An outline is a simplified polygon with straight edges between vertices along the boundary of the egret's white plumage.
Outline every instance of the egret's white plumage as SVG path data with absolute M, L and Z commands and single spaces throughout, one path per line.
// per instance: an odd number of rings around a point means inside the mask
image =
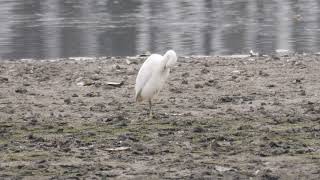
M 136 79 L 135 90 L 135 97 L 137 102 L 139 102 L 145 100 L 149 101 L 150 115 L 151 117 L 152 115 L 151 107 L 152 105 L 152 98 L 158 95 L 170 73 L 170 68 L 175 64 L 177 60 L 177 56 L 175 52 L 172 50 L 168 50 L 163 56 L 158 54 L 153 54 L 147 58 L 148 59 L 144 62 L 139 71 Z

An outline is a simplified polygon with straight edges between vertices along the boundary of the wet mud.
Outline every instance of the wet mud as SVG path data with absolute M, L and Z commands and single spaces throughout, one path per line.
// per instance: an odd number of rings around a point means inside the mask
M 267 180 L 284 179 L 320 179 L 320 56 L 312 55 L 294 55 L 285 57 L 268 56 L 262 57 L 180 57 L 158 99 L 154 101 L 154 119 L 148 119 L 148 103 L 136 104 L 134 98 L 134 83 L 137 72 L 146 57 L 115 57 L 62 59 L 57 61 L 35 60 L 0 61 L 0 179 L 181 179 L 263 179 Z

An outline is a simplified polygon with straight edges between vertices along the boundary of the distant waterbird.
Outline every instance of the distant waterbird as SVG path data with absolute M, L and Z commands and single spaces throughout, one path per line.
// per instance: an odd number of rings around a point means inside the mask
M 169 75 L 171 69 L 177 61 L 177 56 L 174 50 L 168 50 L 163 56 L 158 54 L 153 54 L 148 57 L 141 67 L 139 71 L 136 79 L 135 90 L 135 96 L 136 102 L 147 101 L 149 102 L 149 117 L 151 118 L 153 117 L 152 112 L 152 99 L 158 95 L 162 88 Z

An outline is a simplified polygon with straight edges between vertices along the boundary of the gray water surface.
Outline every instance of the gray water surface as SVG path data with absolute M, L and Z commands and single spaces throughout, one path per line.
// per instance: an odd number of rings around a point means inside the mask
M 0 5 L 0 59 L 33 58 L 59 58 L 74 56 L 129 56 L 149 51 L 153 53 L 163 53 L 170 48 L 176 50 L 179 55 L 212 55 L 248 53 L 251 49 L 263 53 L 272 53 L 276 49 L 286 49 L 298 52 L 320 52 L 320 0 L 314 0 L 196 0 L 66 0 L 1 0 Z

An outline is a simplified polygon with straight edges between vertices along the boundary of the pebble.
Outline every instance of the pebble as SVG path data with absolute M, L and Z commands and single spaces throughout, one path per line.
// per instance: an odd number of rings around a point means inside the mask
M 267 85 L 266 86 L 266 87 L 271 88 L 275 87 L 277 86 L 273 84 L 269 84 Z
M 100 92 L 90 92 L 86 94 L 85 93 L 84 97 L 100 97 L 100 95 L 101 97 Z
M 193 132 L 197 133 L 201 133 L 205 132 L 205 129 L 199 126 L 193 128 Z
M 188 80 L 184 79 L 185 80 L 182 80 L 181 84 L 188 84 Z
M 306 91 L 305 90 L 301 90 L 300 93 L 301 96 L 306 96 Z
M 90 86 L 94 84 L 94 82 L 90 80 L 83 80 L 85 81 L 81 81 L 76 84 L 79 86 Z
M 232 168 L 221 166 L 216 165 L 215 167 L 215 171 L 216 170 L 220 172 L 230 171 L 234 169 Z
M 17 93 L 24 94 L 28 92 L 27 89 L 23 88 L 18 88 L 14 91 Z
M 201 70 L 201 73 L 204 74 L 208 74 L 210 71 L 207 69 L 205 68 Z
M 1 77 L 0 75 L 0 81 L 1 83 L 5 83 L 9 81 L 10 80 L 6 77 Z
M 265 77 L 269 76 L 269 74 L 261 70 L 259 71 L 259 75 Z
M 235 70 L 231 72 L 234 74 L 239 74 L 237 75 L 241 74 L 241 71 L 240 70 Z
M 124 81 L 120 81 L 122 82 L 107 82 L 106 84 L 110 86 L 117 87 L 121 87 L 124 83 Z
M 232 102 L 233 101 L 233 97 L 227 96 L 223 96 L 225 97 L 221 97 L 217 100 L 220 102 Z
M 190 73 L 186 72 L 182 74 L 182 77 L 189 77 L 190 75 Z
M 105 105 L 102 103 L 96 103 L 98 104 L 94 104 L 94 105 L 90 107 L 90 110 L 96 112 L 107 112 L 108 110 L 106 106 L 107 105 Z
M 64 102 L 67 104 L 71 104 L 71 99 L 69 98 L 65 99 L 64 98 Z
M 201 88 L 203 88 L 203 85 L 201 84 L 195 84 L 195 86 L 194 86 L 196 89 Z

